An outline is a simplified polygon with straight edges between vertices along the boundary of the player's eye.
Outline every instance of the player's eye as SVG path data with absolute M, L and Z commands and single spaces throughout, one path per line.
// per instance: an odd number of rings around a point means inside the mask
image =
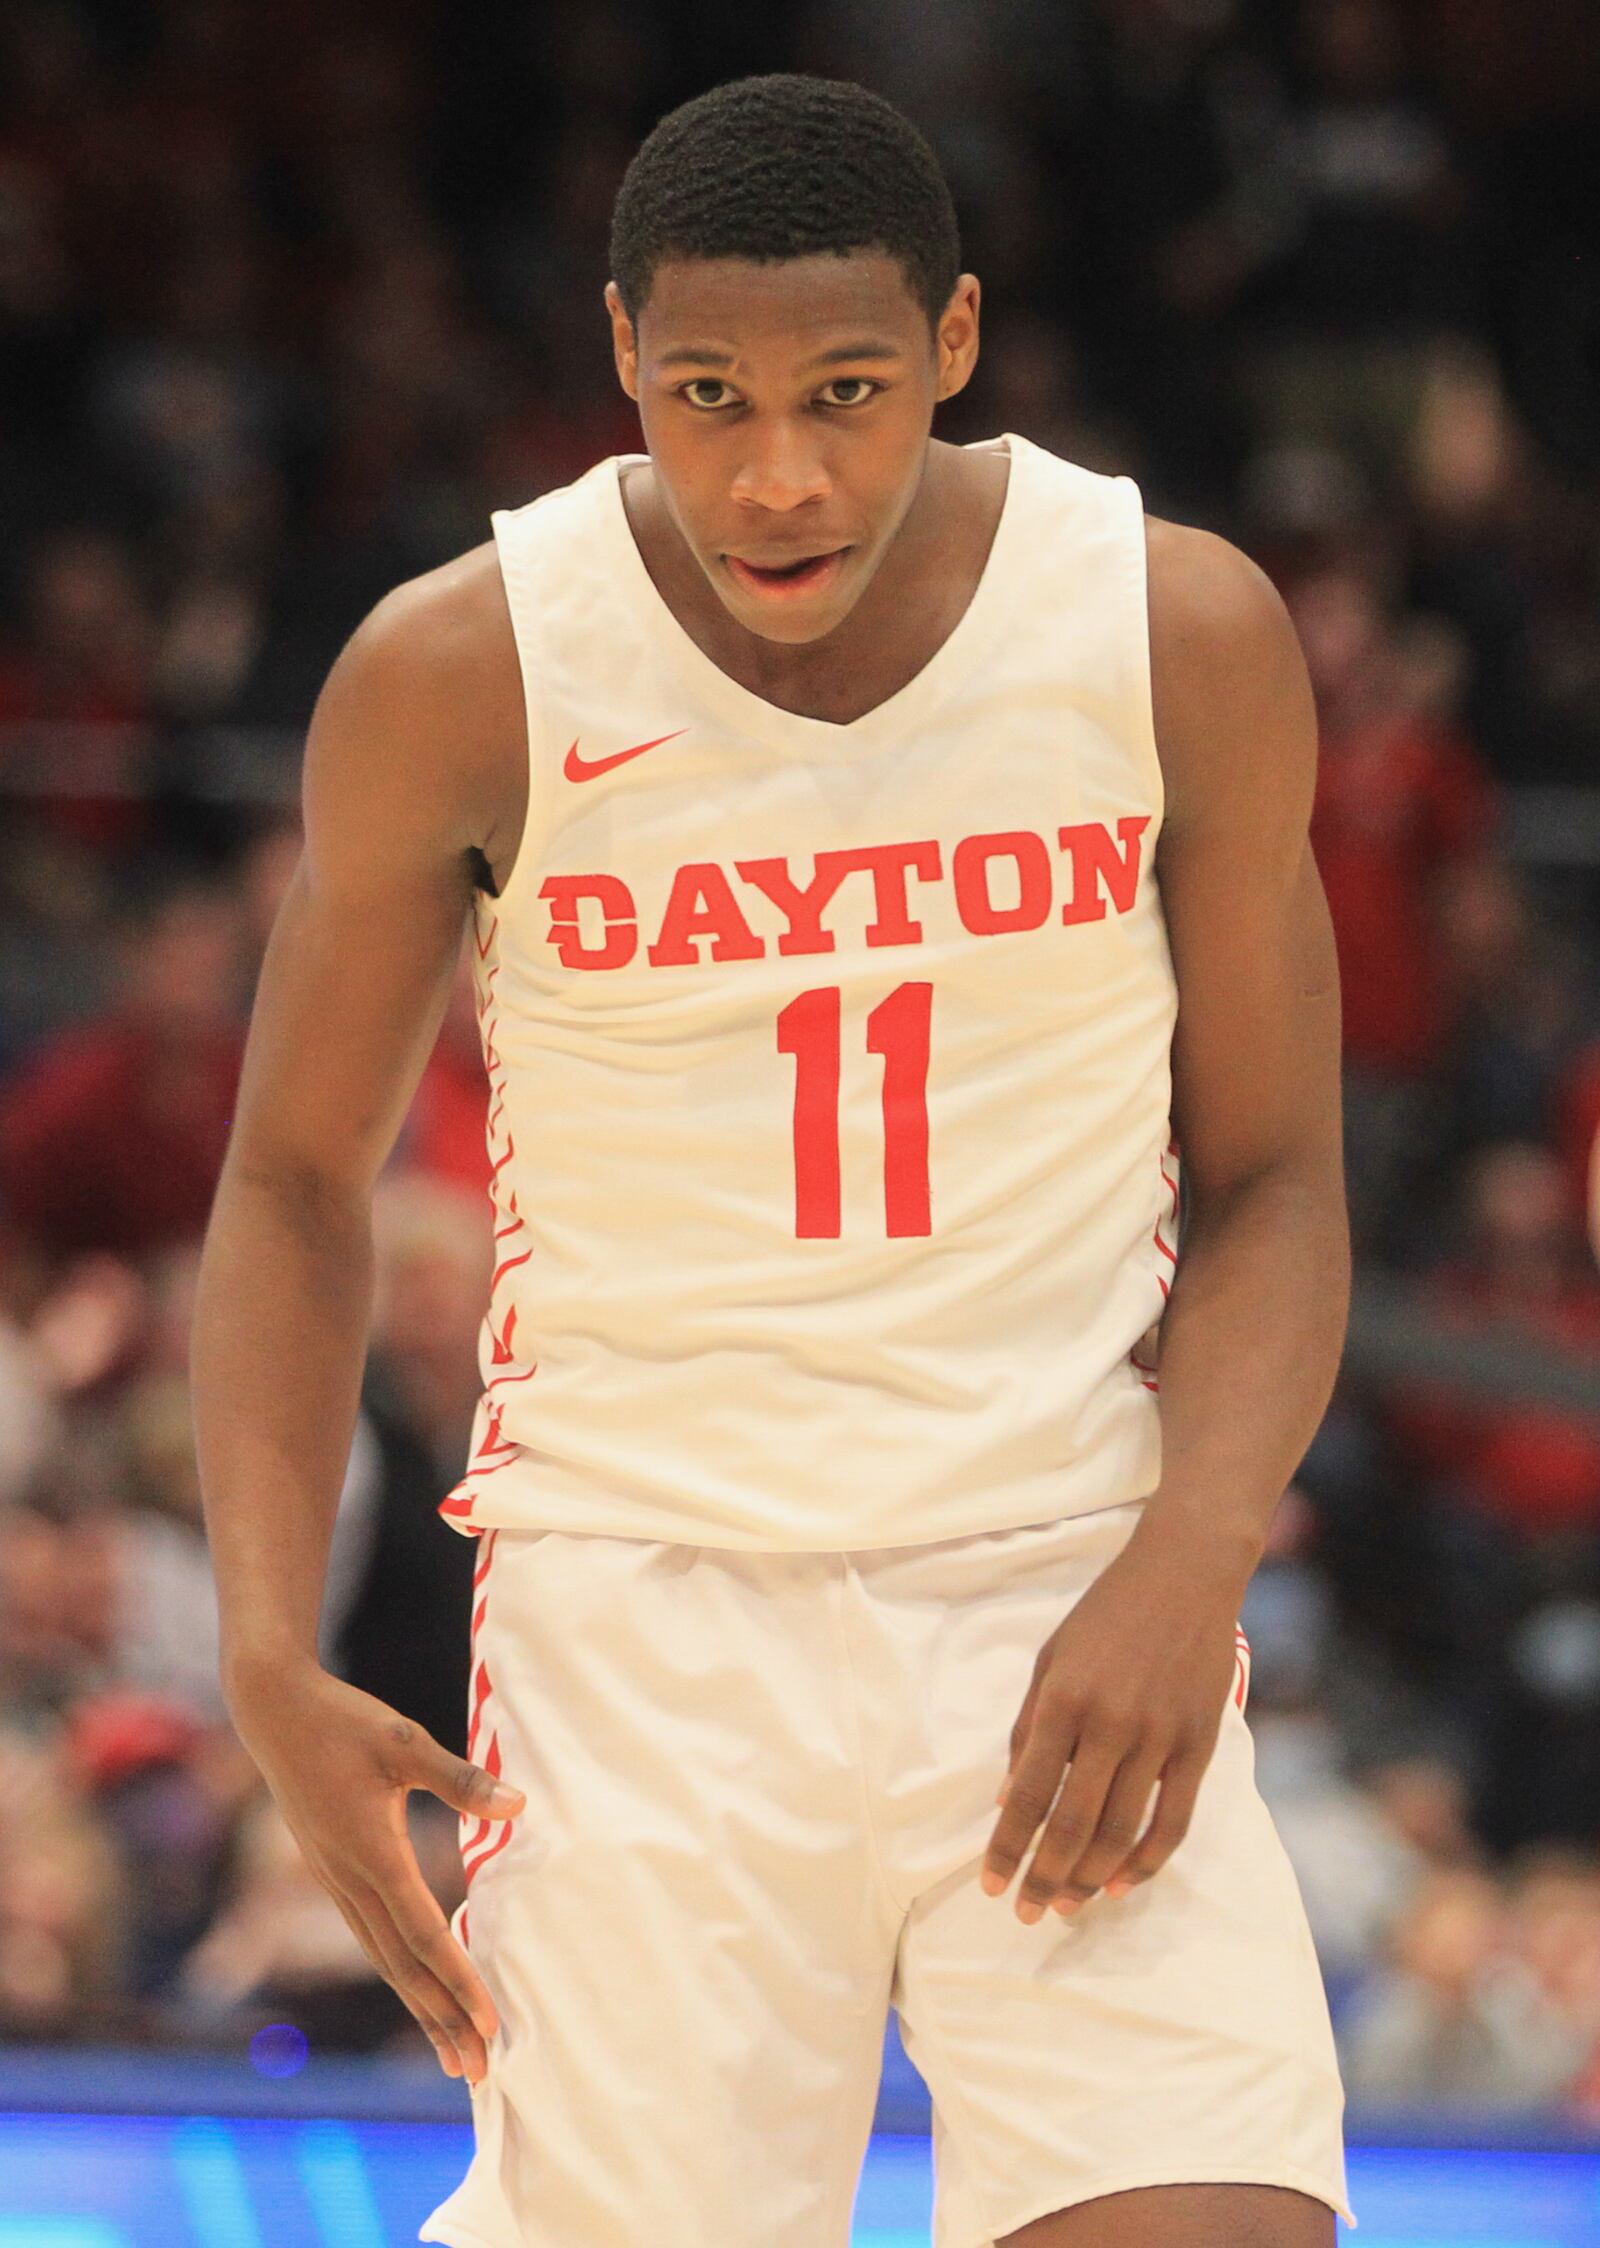
M 718 410 L 726 404 L 726 399 L 722 397 L 709 398 L 693 394 L 708 392 L 726 393 L 729 387 L 718 378 L 696 378 L 679 387 L 679 395 L 685 398 L 696 409 L 708 412 Z
M 824 397 L 824 404 L 845 408 L 861 405 L 882 389 L 883 385 L 862 377 L 843 377 L 836 379 L 825 386 L 828 391 L 848 391 L 856 394 L 848 397 Z

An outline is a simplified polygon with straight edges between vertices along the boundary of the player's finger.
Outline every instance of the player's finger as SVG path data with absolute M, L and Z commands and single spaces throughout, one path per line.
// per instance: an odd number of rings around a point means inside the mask
M 1019 1888 L 1017 1908 L 1020 1917 L 1035 1921 L 1060 1890 L 1073 1895 L 1069 1871 L 1090 1843 L 1100 1821 L 1103 1806 L 1118 1771 L 1119 1758 L 1115 1747 L 1082 1738 L 1075 1747 L 1062 1789 Z
M 437 1977 L 486 2041 L 498 2030 L 498 2020 L 491 1996 L 464 1950 L 451 1933 L 446 1915 L 417 1873 L 407 1877 L 403 1871 L 383 1891 L 396 1930 L 422 1965 Z
M 1041 1696 L 1028 1740 L 1009 1782 L 1003 1811 L 990 1841 L 980 1878 L 982 1887 L 991 1895 L 1002 1894 L 1054 1801 L 1069 1750 L 1076 1737 L 1076 1720 L 1067 1710 Z
M 408 1843 L 400 1843 L 389 1857 L 366 1873 L 402 1943 L 449 1994 L 449 2010 L 464 2013 L 486 2042 L 500 2026 L 492 1999 L 476 1969 L 452 1934 L 438 1899 L 421 1875 Z
M 390 1987 L 394 1987 L 384 1957 L 358 1905 L 335 1890 L 329 1891 L 377 1976 Z M 460 2055 L 435 2018 L 402 1992 L 396 1991 L 433 2046 L 442 2067 L 450 2075 L 460 2077 L 464 2071 Z
M 396 1961 L 404 1956 L 393 1943 L 385 1950 L 372 1919 L 363 1913 L 357 1900 L 350 1899 L 347 1916 L 364 1936 L 364 1945 L 377 1973 L 397 1994 L 432 2043 L 446 2072 L 458 2077 L 468 2074 L 466 2057 L 455 2038 L 448 2031 L 435 2008 L 429 2005 L 420 1987 L 409 1983 L 404 1973 L 397 1970 Z
M 1008 1747 L 1008 1764 L 1006 1777 L 996 1801 L 1002 1804 L 1019 1760 L 1025 1749 L 1032 1730 L 1035 1711 L 1037 1707 L 1042 1672 L 1037 1666 L 1012 1729 Z
M 1197 1746 L 1170 1760 L 1161 1778 L 1159 1796 L 1147 1830 L 1106 1884 L 1107 1894 L 1119 1897 L 1154 1875 L 1173 1853 L 1188 1831 L 1199 1789 L 1209 1762 L 1210 1747 Z
M 400 1936 L 382 1894 L 374 1888 L 355 1887 L 352 1893 L 367 1922 L 384 1960 L 386 1977 L 414 2012 L 431 2016 L 459 2054 L 466 2076 L 476 2083 L 487 2067 L 485 2041 L 461 2003 Z
M 408 1744 L 405 1784 L 425 1788 L 463 1816 L 475 1819 L 499 1820 L 516 1817 L 527 1806 L 525 1793 L 511 1783 L 444 1748 L 420 1727 L 416 1727 Z
M 1126 1756 L 1115 1775 L 1089 1843 L 1067 1870 L 1062 1886 L 1066 1894 L 1055 1902 L 1073 1910 L 1072 1900 L 1094 1895 L 1123 1865 L 1144 1832 L 1159 1784 L 1163 1758 L 1158 1750 L 1147 1750 Z

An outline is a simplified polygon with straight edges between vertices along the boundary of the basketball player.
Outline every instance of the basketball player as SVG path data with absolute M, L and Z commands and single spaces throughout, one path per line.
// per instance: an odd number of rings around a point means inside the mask
M 975 365 L 980 302 L 930 150 L 893 108 L 855 86 L 781 75 L 723 86 L 670 115 L 640 148 L 617 201 L 608 305 L 618 370 L 650 447 L 493 520 L 493 540 L 383 599 L 333 667 L 306 748 L 304 856 L 271 942 L 203 1275 L 194 1361 L 204 1487 L 223 1604 L 229 1705 L 310 1862 L 474 2102 L 476 2159 L 420 2237 L 464 2248 L 845 2248 L 890 2003 L 934 2099 L 938 2248 L 1326 2248 L 1345 2200 L 1339 2082 L 1324 1996 L 1293 1875 L 1254 1783 L 1239 1605 L 1275 1504 L 1326 1407 L 1347 1312 L 1334 949 L 1308 839 L 1313 707 L 1286 612 L 1255 567 L 1215 536 L 1144 518 L 1138 490 L 1011 437 L 953 448 L 930 425 Z M 439 1019 L 465 919 L 476 947 L 497 1240 L 471 1461 L 442 1514 L 478 1542 L 468 1762 L 316 1666 L 313 1640 L 330 1519 L 355 1411 L 369 1302 L 368 1201 Z M 414 1787 L 459 1810 L 468 1896 L 449 1923 L 418 1877 L 402 1813 Z M 1189 1190 L 1176 1264 L 1179 1145 Z

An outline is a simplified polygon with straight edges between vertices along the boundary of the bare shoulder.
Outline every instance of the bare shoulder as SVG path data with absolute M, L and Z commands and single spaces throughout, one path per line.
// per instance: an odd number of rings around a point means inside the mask
M 351 645 L 364 644 L 384 651 L 403 666 L 409 656 L 419 679 L 456 686 L 466 683 L 474 669 L 499 646 L 516 658 L 495 541 L 490 539 L 445 563 L 396 586 L 377 603 L 353 637 Z
M 307 828 L 357 803 L 379 824 L 429 825 L 442 851 L 481 848 L 492 861 L 496 838 L 513 821 L 520 832 L 521 808 L 516 801 L 525 759 L 525 724 L 519 663 L 496 550 L 493 540 L 393 588 L 374 606 L 342 649 L 320 693 L 308 734 L 306 766 Z
M 1286 606 L 1267 574 L 1233 543 L 1202 529 L 1147 516 L 1146 535 L 1150 652 L 1156 735 L 1167 791 L 1169 823 L 1178 825 L 1241 788 L 1279 790 L 1301 797 L 1315 774 L 1315 718 L 1303 657 Z

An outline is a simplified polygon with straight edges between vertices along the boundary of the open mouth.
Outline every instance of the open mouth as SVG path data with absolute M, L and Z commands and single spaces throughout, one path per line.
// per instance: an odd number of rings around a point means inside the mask
M 806 557 L 789 564 L 774 566 L 755 565 L 730 554 L 723 558 L 738 583 L 747 590 L 769 598 L 784 598 L 817 591 L 830 582 L 841 566 L 846 548 Z

